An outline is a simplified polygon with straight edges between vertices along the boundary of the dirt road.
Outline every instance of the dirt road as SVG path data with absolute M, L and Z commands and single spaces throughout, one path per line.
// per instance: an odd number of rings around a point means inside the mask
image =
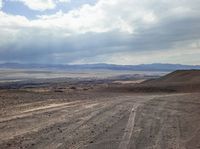
M 68 102 L 61 102 L 56 100 L 38 101 L 30 103 L 16 105 L 5 109 L 6 112 L 0 118 L 0 148 L 5 149 L 31 148 L 32 149 L 76 149 L 80 148 L 89 149 L 165 149 L 191 149 L 200 148 L 200 94 L 162 94 L 158 95 L 148 94 L 128 94 L 122 93 L 121 95 L 117 94 L 117 96 L 97 98 L 89 100 L 76 100 Z

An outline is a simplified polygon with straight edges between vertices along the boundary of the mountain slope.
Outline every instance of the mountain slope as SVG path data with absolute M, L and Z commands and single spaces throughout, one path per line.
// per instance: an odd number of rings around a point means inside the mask
M 168 71 L 168 72 L 177 70 L 186 69 L 184 70 L 198 69 L 200 70 L 200 66 L 196 65 L 189 65 L 171 64 L 158 64 L 160 63 L 154 64 L 150 64 L 132 65 L 124 65 L 106 64 L 91 64 L 73 65 L 55 64 L 28 64 L 10 63 L 2 63 L 4 64 L 0 64 L 0 68 L 20 69 L 44 69 L 63 70 L 83 70 L 87 69 L 92 70 L 99 70 L 103 69 L 112 70 L 122 70 L 141 71 Z
M 157 79 L 154 79 L 148 80 L 140 84 L 140 87 L 151 88 L 157 88 L 165 90 L 178 91 L 191 92 L 196 91 L 200 91 L 200 70 L 178 70 L 169 74 Z
M 180 83 L 184 84 L 182 83 L 193 84 L 200 83 L 200 70 L 178 70 L 176 71 L 175 71 L 169 74 L 157 79 L 153 80 L 146 81 L 145 83 L 154 84 L 172 83 Z

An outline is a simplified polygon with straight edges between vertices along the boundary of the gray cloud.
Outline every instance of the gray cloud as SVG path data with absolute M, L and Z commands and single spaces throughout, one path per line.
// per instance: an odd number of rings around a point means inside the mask
M 158 18 L 154 23 L 151 18 L 147 18 L 146 22 L 141 22 L 140 18 L 133 19 L 127 18 L 132 15 L 125 12 L 120 17 L 124 16 L 125 18 L 120 18 L 129 24 L 128 28 L 132 28 L 134 32 L 123 31 L 127 26 L 113 27 L 109 28 L 109 24 L 116 23 L 116 22 L 105 22 L 106 27 L 94 28 L 97 26 L 91 26 L 91 28 L 86 28 L 84 32 L 83 30 L 85 26 L 79 26 L 75 29 L 77 32 L 73 31 L 72 29 L 65 26 L 55 27 L 60 24 L 56 24 L 53 26 L 46 25 L 46 20 L 40 20 L 37 22 L 41 22 L 41 28 L 38 24 L 33 26 L 34 22 L 28 23 L 24 26 L 19 25 L 7 28 L 4 24 L 4 28 L 0 30 L 8 40 L 0 44 L 0 61 L 15 61 L 31 63 L 62 63 L 85 62 L 103 62 L 116 63 L 112 61 L 112 55 L 127 53 L 133 54 L 133 60 L 126 62 L 129 63 L 134 63 L 134 53 L 140 56 L 147 52 L 162 52 L 164 57 L 167 50 L 174 50 L 174 52 L 179 52 L 187 50 L 193 52 L 196 60 L 192 60 L 192 63 L 200 64 L 200 61 L 196 58 L 195 51 L 199 50 L 200 34 L 200 18 L 199 7 L 200 2 L 196 1 L 190 2 L 186 1 L 182 1 L 169 2 L 165 5 L 161 2 L 154 0 L 152 4 L 144 7 L 145 8 L 152 11 Z M 182 62 L 186 62 L 186 54 L 183 55 Z M 146 62 L 154 62 L 154 56 Z M 9 29 L 12 33 L 12 36 L 7 34 Z M 157 1 L 159 5 L 154 5 Z M 109 14 L 105 16 L 109 19 Z M 59 17 L 59 22 L 63 16 Z M 4 37 L 0 38 L 3 42 Z M 51 23 L 48 19 L 47 23 Z M 169 58 L 169 62 L 173 59 Z M 172 54 L 171 57 L 175 57 Z M 140 63 L 143 63 L 142 59 Z

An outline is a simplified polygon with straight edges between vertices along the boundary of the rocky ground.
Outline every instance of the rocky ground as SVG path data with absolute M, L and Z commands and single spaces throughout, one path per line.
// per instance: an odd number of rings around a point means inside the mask
M 90 85 L 79 84 L 73 85 L 60 85 L 56 84 L 43 87 L 24 87 L 17 89 L 1 89 L 0 94 L 0 148 L 5 149 L 21 149 L 25 148 L 29 149 L 76 149 L 80 148 L 89 149 L 177 149 L 193 149 L 200 148 L 200 93 L 163 93 L 159 92 L 143 93 L 135 93 L 131 91 L 117 90 L 112 90 L 107 83 L 99 84 L 92 84 L 90 81 Z
M 144 81 L 148 77 L 143 77 L 140 75 L 125 75 L 105 79 L 89 78 L 62 78 L 53 79 L 49 78 L 41 79 L 25 79 L 22 81 L 12 81 L 14 80 L 0 82 L 0 148 L 5 149 L 96 149 L 195 149 L 200 148 L 200 96 L 199 71 L 177 71 L 160 78 Z

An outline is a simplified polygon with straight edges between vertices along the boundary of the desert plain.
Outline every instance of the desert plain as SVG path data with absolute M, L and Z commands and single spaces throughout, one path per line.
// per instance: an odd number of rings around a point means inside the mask
M 148 73 L 134 72 L 120 73 L 116 72 L 87 74 L 86 72 L 78 73 L 56 73 L 31 71 L 15 70 L 5 70 L 1 71 L 0 80 L 0 149 L 196 149 L 200 148 L 200 76 L 200 72 L 195 70 L 187 71 L 176 71 L 172 73 Z

